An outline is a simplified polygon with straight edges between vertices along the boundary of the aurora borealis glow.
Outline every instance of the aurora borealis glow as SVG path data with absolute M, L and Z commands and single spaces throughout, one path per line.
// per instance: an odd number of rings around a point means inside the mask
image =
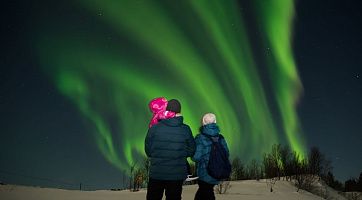
M 194 1 L 147 1 L 143 0 L 101 1 L 88 0 L 65 1 L 3 1 L 2 22 L 2 34 L 0 76 L 0 183 L 74 189 L 79 189 L 79 182 L 88 190 L 99 189 L 124 188 L 128 186 L 127 178 L 132 163 L 141 164 L 143 157 L 143 142 L 151 115 L 147 107 L 148 101 L 156 96 L 180 99 L 186 121 L 196 136 L 202 115 L 206 112 L 216 112 L 221 130 L 231 145 L 232 157 L 238 156 L 247 167 L 252 159 L 260 159 L 263 151 L 272 151 L 270 145 L 274 143 L 288 144 L 295 150 L 302 152 L 314 146 L 318 147 L 332 163 L 334 176 L 341 182 L 360 174 L 362 166 L 362 122 L 362 58 L 362 28 L 361 1 L 284 1 L 280 0 Z
M 302 87 L 298 74 L 293 56 L 291 42 L 291 33 L 295 11 L 294 5 L 293 1 L 276 0 L 271 2 L 259 0 L 256 7 L 260 8 L 258 14 L 259 14 L 263 32 L 266 38 L 266 45 L 270 45 L 273 50 L 273 57 L 269 64 L 269 71 L 271 75 L 272 84 L 274 88 L 276 100 L 282 117 L 284 130 L 287 136 L 289 143 L 296 152 L 304 152 L 304 142 L 299 133 L 301 132 L 298 116 L 295 111 L 295 107 L 300 95 Z
M 264 58 L 268 66 L 262 66 L 257 62 L 243 17 L 243 13 L 236 1 L 219 1 L 215 0 L 183 1 L 176 4 L 168 1 L 126 0 L 122 1 L 110 0 L 103 1 L 83 0 L 77 5 L 87 10 L 94 18 L 94 23 L 99 23 L 116 33 L 116 39 L 109 40 L 102 31 L 85 31 L 75 34 L 72 27 L 62 25 L 63 31 L 43 30 L 39 31 L 37 50 L 44 70 L 54 82 L 61 93 L 69 98 L 89 122 L 90 129 L 99 149 L 106 159 L 120 170 L 126 170 L 143 155 L 143 142 L 151 115 L 146 104 L 154 97 L 163 96 L 169 99 L 176 98 L 182 102 L 182 112 L 186 121 L 196 135 L 202 114 L 209 112 L 215 112 L 223 134 L 227 138 L 232 154 L 248 159 L 259 157 L 263 153 L 270 150 L 271 145 L 285 140 L 296 152 L 304 154 L 305 146 L 295 105 L 299 98 L 302 88 L 293 56 L 291 42 L 294 12 L 294 1 L 267 1 L 268 7 L 260 0 L 254 4 L 256 17 L 262 31 L 262 48 L 270 47 L 273 55 Z M 273 98 L 277 105 L 277 112 L 272 112 L 273 101 L 267 98 L 265 84 L 271 84 Z M 263 83 L 260 70 L 267 70 L 269 79 Z M 284 130 L 277 130 L 279 125 Z

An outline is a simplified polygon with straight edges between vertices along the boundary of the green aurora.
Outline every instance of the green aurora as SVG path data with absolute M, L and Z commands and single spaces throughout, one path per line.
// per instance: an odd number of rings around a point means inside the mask
M 113 0 L 81 0 L 76 5 L 86 9 L 96 22 L 117 33 L 117 38 L 111 41 L 100 30 L 76 32 L 66 24 L 62 25 L 62 33 L 43 29 L 38 40 L 38 53 L 44 69 L 62 94 L 69 98 L 89 122 L 89 130 L 102 154 L 111 163 L 120 170 L 125 171 L 144 156 L 144 140 L 151 114 L 148 108 L 148 103 L 152 98 L 163 96 L 169 99 L 176 98 L 181 101 L 185 122 L 191 126 L 195 136 L 198 132 L 202 115 L 207 112 L 215 112 L 223 134 L 228 142 L 232 156 L 239 156 L 244 160 L 260 157 L 265 152 L 270 150 L 273 144 L 286 141 L 292 149 L 303 155 L 305 150 L 305 146 L 295 106 L 302 89 L 293 57 L 291 42 L 292 22 L 294 15 L 294 2 L 282 0 L 256 1 L 255 6 L 258 22 L 263 33 L 263 45 L 273 50 L 272 56 L 267 58 L 269 80 L 277 106 L 277 113 L 272 113 L 271 108 L 273 101 L 269 101 L 254 57 L 243 16 L 236 1 L 199 0 L 195 1 L 189 0 L 176 3 L 170 1 L 126 0 L 119 1 Z M 283 127 L 281 131 L 276 130 L 278 126 Z M 280 116 L 281 122 L 277 120 L 275 116 Z

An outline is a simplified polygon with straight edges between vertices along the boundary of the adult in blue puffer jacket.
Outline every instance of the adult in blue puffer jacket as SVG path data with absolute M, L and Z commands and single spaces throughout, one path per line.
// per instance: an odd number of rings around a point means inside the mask
M 219 128 L 216 123 L 216 116 L 212 113 L 208 113 L 203 116 L 202 121 L 203 125 L 200 129 L 201 133 L 197 135 L 195 139 L 196 145 L 196 151 L 192 159 L 192 160 L 196 162 L 197 170 L 197 176 L 199 177 L 198 182 L 199 187 L 197 192 L 195 196 L 195 200 L 213 200 L 215 199 L 213 187 L 219 183 L 219 181 L 212 177 L 208 174 L 207 169 L 209 158 L 211 150 L 212 142 L 206 135 L 213 137 L 218 137 L 220 132 Z M 225 139 L 221 139 L 220 141 L 229 156 L 229 151 Z
M 182 189 L 182 185 L 187 176 L 187 157 L 193 156 L 195 152 L 195 142 L 191 130 L 188 125 L 183 123 L 183 118 L 180 114 L 181 108 L 179 101 L 173 99 L 168 102 L 166 110 L 171 111 L 176 113 L 176 116 L 172 118 L 166 119 L 160 121 L 149 129 L 145 141 L 145 151 L 150 160 L 149 180 L 147 194 L 147 200 L 161 200 L 165 190 L 166 199 L 176 200 L 181 199 Z

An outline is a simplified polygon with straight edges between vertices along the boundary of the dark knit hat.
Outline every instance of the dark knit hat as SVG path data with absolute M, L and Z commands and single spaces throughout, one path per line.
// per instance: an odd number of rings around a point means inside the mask
M 180 102 L 176 99 L 171 99 L 170 101 L 169 99 L 166 109 L 167 111 L 171 111 L 176 113 L 180 113 L 181 111 L 181 106 Z

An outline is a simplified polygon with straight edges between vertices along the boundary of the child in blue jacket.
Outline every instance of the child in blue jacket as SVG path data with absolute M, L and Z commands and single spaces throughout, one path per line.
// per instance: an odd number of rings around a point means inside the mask
M 200 129 L 200 134 L 197 135 L 195 139 L 196 146 L 196 150 L 192 160 L 196 162 L 197 170 L 197 175 L 199 178 L 198 183 L 199 187 L 195 196 L 195 200 L 213 200 L 215 199 L 213 187 L 219 183 L 219 181 L 212 177 L 208 174 L 207 169 L 211 148 L 212 142 L 206 135 L 213 137 L 218 137 L 220 132 L 219 128 L 216 123 L 216 116 L 212 113 L 208 113 L 203 116 L 202 121 L 202 126 Z M 229 156 L 229 151 L 225 139 L 221 139 L 220 141 L 223 146 L 226 150 L 226 151 Z

